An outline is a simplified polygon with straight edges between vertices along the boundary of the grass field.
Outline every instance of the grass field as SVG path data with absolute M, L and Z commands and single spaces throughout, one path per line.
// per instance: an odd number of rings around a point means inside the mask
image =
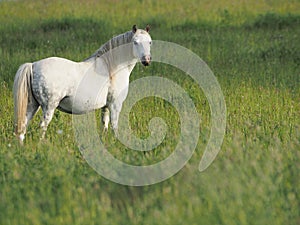
M 0 1 L 0 191 L 0 224 L 167 224 L 238 224 L 275 224 L 300 224 L 300 126 L 300 2 L 276 0 L 262 1 L 195 1 L 191 0 L 181 1 L 81 1 L 28 1 Z M 107 180 L 96 173 L 82 157 L 74 139 L 71 116 L 57 111 L 48 129 L 46 142 L 39 142 L 39 113 L 30 125 L 24 146 L 19 146 L 13 135 L 13 111 L 12 86 L 15 73 L 22 63 L 52 56 L 58 56 L 78 61 L 85 59 L 114 35 L 128 31 L 134 23 L 142 27 L 149 23 L 152 27 L 151 34 L 153 39 L 177 43 L 193 51 L 205 61 L 217 77 L 225 98 L 227 110 L 227 127 L 221 151 L 211 166 L 202 173 L 198 173 L 198 164 L 208 140 L 210 132 L 210 117 L 209 104 L 202 91 L 180 70 L 155 62 L 147 69 L 138 64 L 131 75 L 131 80 L 146 76 L 160 76 L 173 80 L 188 92 L 201 117 L 201 129 L 197 148 L 191 159 L 183 169 L 170 179 L 155 185 L 139 187 L 123 186 Z M 148 153 L 131 151 L 116 140 L 110 130 L 106 136 L 101 138 L 113 155 L 120 160 L 136 165 L 151 164 L 167 157 L 175 147 L 180 128 L 178 115 L 171 105 L 161 99 L 148 97 L 134 106 L 130 115 L 135 134 L 140 137 L 148 137 L 147 124 L 152 117 L 158 116 L 164 119 L 169 128 L 165 139 L 161 146 Z

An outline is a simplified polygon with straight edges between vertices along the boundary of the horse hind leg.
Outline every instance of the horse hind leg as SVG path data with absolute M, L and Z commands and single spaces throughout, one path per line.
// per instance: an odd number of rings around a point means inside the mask
M 33 96 L 29 96 L 29 99 L 27 107 L 25 120 L 23 125 L 22 132 L 19 133 L 18 137 L 20 144 L 23 144 L 24 138 L 25 140 L 25 135 L 27 131 L 27 128 L 34 115 L 35 115 L 39 108 L 39 104 L 31 97 Z
M 39 109 L 39 105 L 34 99 L 33 101 L 29 101 L 27 108 L 25 123 L 25 126 L 24 133 L 20 134 L 20 142 L 23 142 L 27 128 L 30 122 L 38 110 Z
M 45 137 L 45 133 L 46 135 L 47 128 L 53 117 L 54 113 L 56 107 L 50 107 L 52 108 L 46 107 L 42 107 L 43 114 L 43 118 L 41 122 L 40 126 L 42 130 L 42 134 L 41 135 L 40 140 L 43 140 Z

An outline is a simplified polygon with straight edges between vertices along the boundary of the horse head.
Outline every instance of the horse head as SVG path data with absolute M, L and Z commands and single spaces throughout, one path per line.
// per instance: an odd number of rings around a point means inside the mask
M 133 52 L 135 57 L 139 59 L 144 66 L 148 66 L 150 64 L 151 60 L 151 55 L 150 50 L 152 42 L 152 41 L 151 37 L 149 33 L 150 27 L 148 24 L 145 29 L 146 30 L 139 29 L 138 30 L 136 25 L 134 25 L 132 29 L 132 31 L 134 34 L 134 35 L 132 39 L 133 45 Z

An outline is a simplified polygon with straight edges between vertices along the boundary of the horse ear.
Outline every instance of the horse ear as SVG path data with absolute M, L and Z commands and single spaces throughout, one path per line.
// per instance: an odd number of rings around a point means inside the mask
M 135 25 L 133 25 L 132 30 L 132 31 L 134 34 L 137 30 L 137 26 Z
M 150 25 L 148 24 L 145 29 L 149 34 L 150 29 Z

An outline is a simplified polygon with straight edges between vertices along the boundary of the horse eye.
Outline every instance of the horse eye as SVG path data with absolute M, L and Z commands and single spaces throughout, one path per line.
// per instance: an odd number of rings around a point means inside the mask
M 152 45 L 152 42 L 150 40 L 149 44 Z
M 136 45 L 139 43 L 136 41 L 133 42 L 135 46 Z

